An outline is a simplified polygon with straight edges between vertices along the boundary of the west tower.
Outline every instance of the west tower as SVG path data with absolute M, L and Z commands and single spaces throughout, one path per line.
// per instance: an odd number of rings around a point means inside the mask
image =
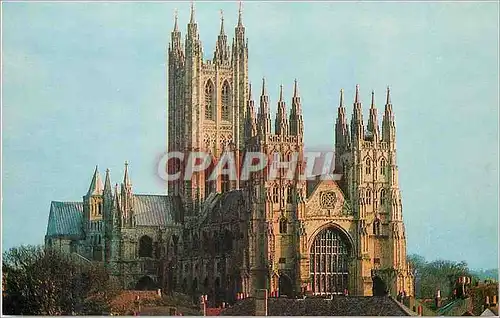
M 402 207 L 396 158 L 395 121 L 389 87 L 387 89 L 381 131 L 379 127 L 374 93 L 372 90 L 368 121 L 365 128 L 364 124 L 359 86 L 356 86 L 350 130 L 347 125 L 343 91 L 341 91 L 340 104 L 338 108 L 335 130 L 335 147 L 336 151 L 335 170 L 343 175 L 342 183 L 344 192 L 351 202 L 356 225 L 356 247 L 358 262 L 355 274 L 362 279 L 358 281 L 356 289 L 364 294 L 377 293 L 377 281 L 381 279 L 391 291 L 405 292 L 413 295 L 413 282 L 406 258 L 406 236 L 402 213 Z

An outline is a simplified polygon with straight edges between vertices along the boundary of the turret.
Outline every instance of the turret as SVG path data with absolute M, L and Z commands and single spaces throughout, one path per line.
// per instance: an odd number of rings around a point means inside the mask
M 395 142 L 395 121 L 392 106 L 390 95 L 390 89 L 391 88 L 387 87 L 387 91 L 385 108 L 384 115 L 382 123 L 382 141 L 389 143 L 393 145 Z
M 112 217 L 113 223 L 112 221 L 113 226 L 113 230 L 116 231 L 120 228 L 121 228 L 122 224 L 121 202 L 120 193 L 118 189 L 118 184 L 116 183 L 114 187 L 113 200 L 112 213 Z
M 88 197 L 96 195 L 100 196 L 103 192 L 103 184 L 98 170 L 98 166 L 96 166 L 93 175 L 87 194 Z
M 108 220 L 111 216 L 111 211 L 113 203 L 113 196 L 110 179 L 110 173 L 109 169 L 106 169 L 106 173 L 104 186 L 103 193 L 103 200 L 104 218 Z
M 178 18 L 177 11 L 175 12 L 174 23 L 174 27 L 172 32 L 171 33 L 171 43 L 169 43 L 169 57 L 172 61 L 177 62 L 181 62 L 184 58 L 184 54 L 181 42 L 181 32 L 179 31 L 178 24 Z
M 288 122 L 286 112 L 286 107 L 285 103 L 283 99 L 283 87 L 284 86 L 280 85 L 280 89 L 279 98 L 276 116 L 275 121 L 275 134 L 278 135 L 287 135 L 288 133 Z
M 362 105 L 360 100 L 359 91 L 359 85 L 356 85 L 356 89 L 354 103 L 354 108 L 351 121 L 351 132 L 352 136 L 351 138 L 353 145 L 359 145 L 364 139 L 364 129 L 362 111 Z
M 129 226 L 133 226 L 135 225 L 133 221 L 134 220 L 133 211 L 133 201 L 132 186 L 128 172 L 128 164 L 129 163 L 125 162 L 125 169 L 123 182 L 121 186 L 121 202 L 124 221 L 124 224 L 127 224 Z
M 367 127 L 367 134 L 366 138 L 370 140 L 379 141 L 379 135 L 380 137 L 379 131 L 377 115 L 377 110 L 375 104 L 374 91 L 372 91 L 371 106 L 370 105 L 369 119 Z
M 340 91 L 340 100 L 338 108 L 338 112 L 335 127 L 335 171 L 344 173 L 341 161 L 341 157 L 344 152 L 348 150 L 350 141 L 349 138 L 349 131 L 347 123 L 346 114 L 346 110 L 344 106 L 344 92 L 342 88 Z
M 90 220 L 99 219 L 102 217 L 103 207 L 102 201 L 103 197 L 103 193 L 104 187 L 98 170 L 98 166 L 96 166 L 87 194 L 83 197 L 84 207 L 86 219 Z
M 298 84 L 296 79 L 294 82 L 294 90 L 292 100 L 292 104 L 290 113 L 289 122 L 290 128 L 289 126 L 290 135 L 299 136 L 301 141 L 302 139 L 304 130 L 304 126 L 301 107 L 301 102 L 298 89 Z
M 195 13 L 194 4 L 191 4 L 191 8 L 190 21 L 187 26 L 187 32 L 185 48 L 186 52 L 186 58 L 190 59 L 198 57 L 201 57 L 202 54 L 201 49 L 201 45 L 198 32 L 197 24 L 195 20 Z
M 269 99 L 266 88 L 265 84 L 265 80 L 263 77 L 262 84 L 262 90 L 260 98 L 260 105 L 257 122 L 258 129 L 259 135 L 264 139 L 266 135 L 271 134 L 271 120 L 269 110 Z
M 251 138 L 257 135 L 257 129 L 255 115 L 255 110 L 254 101 L 252 97 L 252 87 L 250 83 L 249 85 L 249 98 L 247 102 L 247 110 L 245 126 L 245 140 L 247 141 Z
M 229 47 L 227 44 L 227 35 L 225 34 L 224 27 L 224 19 L 222 9 L 221 12 L 221 20 L 220 33 L 217 40 L 216 45 L 216 47 L 214 53 L 213 62 L 221 64 L 230 62 L 229 61 L 230 56 L 229 51 Z
M 234 108 L 238 122 L 238 127 L 235 132 L 237 148 L 241 150 L 245 143 L 245 127 L 247 120 L 248 109 L 247 108 L 247 103 L 250 98 L 247 92 L 248 84 L 248 48 L 247 41 L 245 38 L 245 27 L 243 26 L 242 7 L 240 2 L 238 13 L 238 22 L 235 28 L 235 35 L 233 39 L 232 50 L 233 85 L 233 90 L 235 106 Z

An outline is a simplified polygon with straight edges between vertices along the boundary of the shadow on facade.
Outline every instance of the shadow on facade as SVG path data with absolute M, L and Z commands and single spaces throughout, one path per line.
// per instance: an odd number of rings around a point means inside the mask
M 151 277 L 147 276 L 144 276 L 140 278 L 135 287 L 135 290 L 155 290 L 158 288 L 156 283 L 155 283 Z

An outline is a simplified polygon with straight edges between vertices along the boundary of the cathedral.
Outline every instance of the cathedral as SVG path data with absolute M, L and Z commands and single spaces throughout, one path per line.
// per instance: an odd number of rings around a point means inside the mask
M 168 51 L 168 153 L 185 153 L 202 152 L 210 155 L 211 163 L 207 169 L 193 172 L 191 177 L 168 181 L 167 194 L 135 194 L 127 162 L 120 183 L 112 185 L 110 171 L 106 170 L 104 181 L 96 167 L 87 192 L 79 202 L 51 202 L 45 245 L 76 255 L 91 262 L 101 262 L 124 288 L 173 290 L 196 296 L 205 294 L 214 305 L 251 295 L 257 289 L 267 289 L 271 295 L 324 295 L 345 294 L 365 296 L 384 294 L 414 293 L 413 276 L 406 258 L 406 238 L 398 176 L 395 122 L 389 87 L 386 93 L 384 110 L 380 127 L 373 91 L 366 126 L 364 121 L 359 86 L 356 86 L 351 119 L 348 123 L 344 94 L 341 89 L 331 149 L 335 154 L 330 173 L 339 178 L 301 178 L 298 174 L 306 169 L 302 108 L 298 85 L 295 80 L 289 108 L 281 86 L 273 123 L 270 112 L 271 104 L 265 81 L 253 93 L 248 76 L 248 45 L 240 7 L 232 41 L 229 45 L 222 18 L 213 56 L 209 60 L 204 57 L 193 5 L 186 35 L 182 38 L 176 15 Z M 250 172 L 248 178 L 240 178 L 242 171 L 237 168 L 237 179 L 225 174 L 210 178 L 224 154 L 231 153 L 239 164 L 251 153 L 264 153 L 272 162 L 260 171 Z M 165 170 L 183 172 L 186 163 L 179 159 L 169 161 Z M 254 95 L 260 94 L 258 101 L 254 101 Z

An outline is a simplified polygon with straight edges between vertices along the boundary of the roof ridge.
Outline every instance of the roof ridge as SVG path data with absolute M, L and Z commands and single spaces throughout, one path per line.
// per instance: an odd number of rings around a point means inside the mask
M 414 312 L 413 312 L 407 307 L 403 304 L 396 300 L 394 297 L 390 296 L 388 297 L 407 314 L 410 316 L 416 316 L 418 315 Z
M 51 201 L 51 204 L 56 203 L 64 203 L 79 204 L 83 204 L 83 202 L 81 201 Z

